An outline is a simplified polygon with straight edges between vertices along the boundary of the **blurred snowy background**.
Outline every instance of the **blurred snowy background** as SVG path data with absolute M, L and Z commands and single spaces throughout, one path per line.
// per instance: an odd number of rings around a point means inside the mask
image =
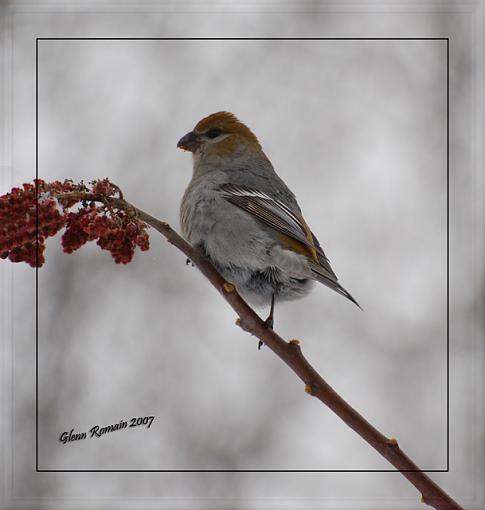
M 383 433 L 396 437 L 405 451 L 424 469 L 446 469 L 446 41 L 199 41 L 58 41 L 39 41 L 38 65 L 39 175 L 44 180 L 109 178 L 122 188 L 128 200 L 178 229 L 178 204 L 191 175 L 191 156 L 176 149 L 176 142 L 205 115 L 223 109 L 232 111 L 255 132 L 277 171 L 296 194 L 308 223 L 317 235 L 343 285 L 361 302 L 364 312 L 321 285 L 305 300 L 277 305 L 275 330 L 285 338 L 300 338 L 305 355 L 328 382 Z M 235 314 L 181 254 L 153 232 L 150 252 L 138 254 L 129 266 L 115 266 L 109 254 L 89 245 L 69 256 L 62 253 L 58 237 L 48 242 L 46 264 L 39 272 L 39 468 L 59 470 L 377 470 L 391 467 L 318 401 L 307 397 L 299 380 L 266 349 L 257 350 L 257 341 L 234 326 Z M 261 480 L 271 488 L 263 495 L 283 498 L 288 508 L 307 508 L 299 496 L 322 498 L 349 494 L 359 499 L 347 504 L 360 509 L 367 493 L 380 498 L 383 508 L 415 508 L 419 504 L 412 491 L 397 475 L 226 475 L 185 475 L 179 486 L 169 478 L 176 475 L 135 475 L 128 474 L 48 478 L 35 482 L 30 491 L 56 498 L 83 497 L 86 486 L 94 498 L 145 496 L 145 506 L 182 488 L 185 497 L 234 498 L 231 508 L 253 508 L 244 498 L 259 497 Z M 32 346 L 34 271 L 15 265 L 12 280 L 14 383 L 19 392 L 32 390 Z M 126 35 L 131 22 L 136 36 L 148 35 L 142 25 L 159 19 L 158 33 L 180 35 L 185 22 L 155 16 L 121 17 L 116 33 L 100 33 L 101 20 L 72 15 L 53 19 L 34 36 Z M 39 23 L 35 15 L 16 19 L 13 120 L 32 116 L 34 71 L 32 41 L 24 37 Z M 58 441 L 62 431 L 80 432 L 135 417 L 155 415 L 151 429 L 139 427 L 65 445 Z M 31 125 L 23 138 L 14 132 L 25 126 L 14 122 L 13 154 L 15 183 L 32 178 L 34 149 Z M 33 430 L 23 425 L 32 418 L 32 401 L 14 400 L 14 456 L 31 456 Z M 263 15 L 246 17 L 247 35 L 299 35 L 299 31 L 273 33 Z M 220 33 L 221 18 L 204 19 L 204 35 Z M 17 461 L 17 476 L 30 478 Z M 328 508 L 349 508 L 334 501 Z
M 191 173 L 191 156 L 174 148 L 178 139 L 206 114 L 223 109 L 231 110 L 252 127 L 279 173 L 293 189 L 342 281 L 363 305 L 364 313 L 322 286 L 301 302 L 280 304 L 276 310 L 276 328 L 285 338 L 300 337 L 305 353 L 334 385 L 384 430 L 414 448 L 421 464 L 432 470 L 446 466 L 446 46 L 444 41 L 39 41 L 39 175 L 46 180 L 108 177 L 122 188 L 129 200 L 178 228 L 178 204 Z M 151 251 L 126 268 L 114 265 L 109 254 L 92 245 L 69 257 L 62 254 L 58 238 L 49 242 L 47 264 L 39 274 L 40 466 L 44 468 L 247 469 L 366 469 L 387 467 L 367 446 L 318 403 L 304 397 L 301 383 L 267 351 L 257 352 L 256 341 L 234 327 L 234 314 L 194 268 L 186 267 L 184 257 L 154 233 Z M 57 441 L 60 432 L 149 414 L 157 417 L 150 431 L 135 430 L 65 447 Z

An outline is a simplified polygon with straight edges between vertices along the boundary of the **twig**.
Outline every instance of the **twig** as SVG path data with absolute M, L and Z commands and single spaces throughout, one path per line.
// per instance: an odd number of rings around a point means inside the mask
M 189 244 L 166 223 L 157 219 L 120 198 L 108 198 L 81 192 L 58 194 L 59 199 L 80 195 L 80 199 L 98 201 L 132 212 L 141 220 L 161 233 L 168 241 L 185 254 L 223 296 L 240 318 L 236 321 L 239 326 L 259 339 L 292 369 L 305 384 L 305 391 L 320 400 L 406 477 L 421 493 L 423 502 L 439 510 L 463 510 L 461 506 L 450 497 L 434 482 L 403 452 L 394 438 L 387 438 L 374 427 L 339 395 L 332 388 L 309 363 L 303 355 L 297 339 L 287 342 L 272 330 L 267 328 L 264 322 L 241 297 L 231 283 L 226 282 L 203 253 Z

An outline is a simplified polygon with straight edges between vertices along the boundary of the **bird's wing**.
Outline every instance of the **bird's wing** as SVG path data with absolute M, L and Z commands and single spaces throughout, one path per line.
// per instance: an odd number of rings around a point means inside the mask
M 317 273 L 335 282 L 337 278 L 330 266 L 329 262 L 318 241 L 309 228 L 300 212 L 291 209 L 280 200 L 271 197 L 265 193 L 250 187 L 232 184 L 224 184 L 219 187 L 227 200 L 238 207 L 252 215 L 276 231 L 280 234 L 280 240 L 285 248 L 304 254 L 308 257 L 311 267 L 317 269 Z
M 222 194 L 229 202 L 252 215 L 265 224 L 279 233 L 279 239 L 285 248 L 302 254 L 308 258 L 309 266 L 315 278 L 324 284 L 350 300 L 360 307 L 356 300 L 340 285 L 318 240 L 309 228 L 300 212 L 292 209 L 285 204 L 281 200 L 275 199 L 263 192 L 246 186 L 227 183 L 220 186 Z

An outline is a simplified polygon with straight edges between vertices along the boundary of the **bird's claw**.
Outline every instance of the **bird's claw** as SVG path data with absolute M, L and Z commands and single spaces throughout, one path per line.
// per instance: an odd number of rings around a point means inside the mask
M 269 316 L 264 322 L 265 327 L 268 329 L 273 330 L 274 322 L 274 320 L 272 316 Z M 259 351 L 264 344 L 264 342 L 260 340 L 258 343 L 258 349 Z

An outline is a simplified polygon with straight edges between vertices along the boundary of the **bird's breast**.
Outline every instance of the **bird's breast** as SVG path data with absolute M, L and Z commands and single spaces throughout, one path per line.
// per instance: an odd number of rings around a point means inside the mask
M 250 215 L 227 201 L 216 187 L 213 183 L 202 182 L 189 186 L 183 198 L 180 210 L 180 220 L 184 237 L 193 245 L 202 245 L 207 253 L 215 262 L 239 267 L 264 268 L 268 266 L 268 254 L 274 241 L 265 229 Z

